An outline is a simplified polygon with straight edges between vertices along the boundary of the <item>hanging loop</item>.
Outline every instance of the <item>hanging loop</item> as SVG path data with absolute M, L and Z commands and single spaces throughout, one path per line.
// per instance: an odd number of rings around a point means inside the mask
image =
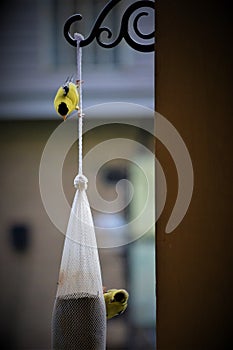
M 143 0 L 137 1 L 130 5 L 126 10 L 122 17 L 121 25 L 118 37 L 113 42 L 107 43 L 102 41 L 101 37 L 103 33 L 107 33 L 107 38 L 110 39 L 113 35 L 112 31 L 106 27 L 101 27 L 102 23 L 108 14 L 116 4 L 122 0 L 110 0 L 107 4 L 102 11 L 98 17 L 93 27 L 91 32 L 88 37 L 80 42 L 80 46 L 83 47 L 88 45 L 95 39 L 101 47 L 106 48 L 112 48 L 118 45 L 121 41 L 124 38 L 128 45 L 134 49 L 141 52 L 151 52 L 155 50 L 155 43 L 143 44 L 145 43 L 138 42 L 133 39 L 132 34 L 136 34 L 140 39 L 146 40 L 150 40 L 155 37 L 155 33 L 154 29 L 151 33 L 145 34 L 140 31 L 138 23 L 140 18 L 144 16 L 148 16 L 150 12 L 146 11 L 139 12 L 136 16 L 133 21 L 132 29 L 133 30 L 129 31 L 130 22 L 130 18 L 133 13 L 142 8 L 149 8 L 155 10 L 155 5 L 154 1 L 147 0 Z M 74 14 L 67 19 L 64 26 L 64 35 L 67 41 L 73 46 L 77 47 L 77 42 L 73 36 L 69 32 L 70 28 L 73 23 L 82 19 L 82 14 Z
M 82 19 L 82 15 L 80 14 L 73 14 L 75 15 L 70 16 L 65 23 L 63 31 L 64 35 L 66 39 L 72 46 L 77 47 L 77 40 L 73 37 L 72 36 L 69 31 L 71 26 L 73 23 Z M 80 46 L 84 46 L 81 43 L 80 41 Z

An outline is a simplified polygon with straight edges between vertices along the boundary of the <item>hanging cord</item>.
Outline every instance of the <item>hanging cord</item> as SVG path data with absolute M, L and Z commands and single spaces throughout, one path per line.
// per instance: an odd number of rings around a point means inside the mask
M 84 38 L 81 34 L 75 32 L 74 37 L 77 42 L 77 80 L 78 84 L 79 100 L 78 122 L 79 150 L 79 160 L 78 158 L 79 165 L 78 174 L 75 179 L 74 182 L 74 186 L 79 189 L 86 189 L 87 187 L 87 178 L 83 175 L 82 162 L 82 147 L 83 121 L 83 117 L 82 94 L 82 49 L 80 45 L 80 42 L 85 39 Z
M 75 39 L 77 42 L 77 80 L 79 84 L 78 86 L 79 98 L 79 113 L 78 111 L 79 119 L 79 130 L 78 128 L 79 134 L 79 173 L 81 176 L 82 172 L 82 127 L 83 121 L 82 102 L 82 49 L 80 45 L 80 43 L 84 38 L 81 34 L 77 33 L 74 34 Z

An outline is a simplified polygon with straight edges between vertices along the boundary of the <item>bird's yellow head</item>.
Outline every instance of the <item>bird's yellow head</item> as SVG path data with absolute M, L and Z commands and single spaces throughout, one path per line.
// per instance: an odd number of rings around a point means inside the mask
M 124 304 L 126 302 L 127 302 L 129 295 L 127 291 L 123 289 L 119 289 L 121 290 L 117 290 L 114 292 L 112 294 L 111 302 L 118 302 Z

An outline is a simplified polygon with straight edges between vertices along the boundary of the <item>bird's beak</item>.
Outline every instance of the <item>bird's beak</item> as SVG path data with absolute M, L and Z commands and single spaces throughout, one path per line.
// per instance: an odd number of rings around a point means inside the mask
M 64 122 L 67 118 L 67 115 L 65 116 L 63 116 Z

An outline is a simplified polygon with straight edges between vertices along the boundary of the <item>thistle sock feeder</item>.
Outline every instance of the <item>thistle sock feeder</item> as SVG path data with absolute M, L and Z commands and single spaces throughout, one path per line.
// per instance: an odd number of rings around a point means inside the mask
M 94 228 L 93 220 L 86 192 L 88 179 L 82 174 L 82 93 L 81 83 L 79 87 L 80 102 L 78 119 L 79 121 L 79 173 L 74 180 L 74 185 L 76 189 L 66 233 L 61 263 L 56 297 L 54 305 L 52 321 L 52 349 L 57 350 L 104 350 L 106 341 L 106 314 L 105 303 L 103 293 L 101 273 L 97 245 Z M 80 44 L 81 36 L 77 34 L 77 48 L 78 78 L 81 82 L 81 51 Z
M 91 211 L 86 193 L 87 181 L 84 175 L 79 175 L 74 179 L 74 184 L 77 189 L 73 203 L 68 224 L 60 269 L 59 279 L 56 298 L 54 307 L 52 329 L 53 334 L 52 341 L 52 348 L 58 350 L 71 350 L 75 349 L 86 350 L 101 350 L 105 349 L 105 341 L 106 315 L 102 286 L 101 274 L 97 247 L 95 234 Z

